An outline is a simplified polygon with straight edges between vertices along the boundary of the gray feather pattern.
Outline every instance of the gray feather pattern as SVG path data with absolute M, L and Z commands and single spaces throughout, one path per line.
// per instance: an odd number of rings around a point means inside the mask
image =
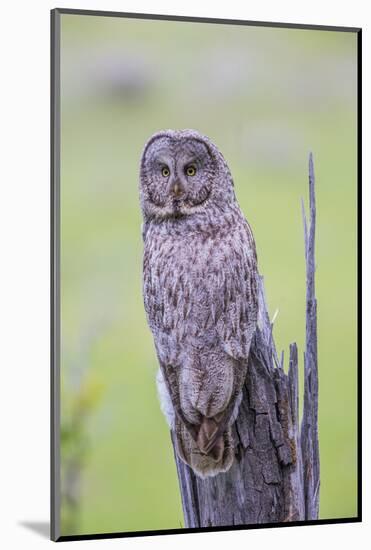
M 234 453 L 231 426 L 237 415 L 251 342 L 256 327 L 258 311 L 257 286 L 257 261 L 254 241 L 251 230 L 238 205 L 230 172 L 222 155 L 211 141 L 194 130 L 173 131 L 167 130 L 154 135 L 147 143 L 142 156 L 140 176 L 140 198 L 144 221 L 142 232 L 144 243 L 143 270 L 143 298 L 149 326 L 152 332 L 160 366 L 160 373 L 157 380 L 163 410 L 174 433 L 178 455 L 201 477 L 212 476 L 230 468 L 234 458 Z M 196 174 L 187 177 L 187 168 L 192 165 Z M 163 169 L 164 164 L 170 174 L 164 177 Z

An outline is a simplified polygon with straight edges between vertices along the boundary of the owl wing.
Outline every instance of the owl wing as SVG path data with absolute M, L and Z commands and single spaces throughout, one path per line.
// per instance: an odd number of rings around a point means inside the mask
M 247 360 L 252 339 L 256 328 L 258 312 L 258 282 L 257 263 L 255 246 L 250 228 L 245 224 L 244 231 L 239 233 L 240 238 L 235 240 L 224 259 L 223 279 L 221 287 L 216 294 L 218 306 L 216 313 L 216 328 L 218 337 L 224 351 L 233 358 L 239 361 Z
M 233 392 L 229 404 L 217 422 L 217 428 L 210 439 L 204 449 L 206 453 L 210 451 L 229 424 L 234 412 L 236 403 L 242 387 L 246 373 L 245 369 L 249 354 L 252 339 L 256 329 L 258 313 L 258 276 L 255 244 L 249 227 L 246 223 L 246 229 L 228 250 L 228 254 L 224 257 L 223 280 L 221 287 L 213 288 L 214 300 L 214 313 L 216 324 L 217 335 L 222 348 L 226 353 L 237 361 L 241 363 L 241 372 L 237 369 L 235 375 Z

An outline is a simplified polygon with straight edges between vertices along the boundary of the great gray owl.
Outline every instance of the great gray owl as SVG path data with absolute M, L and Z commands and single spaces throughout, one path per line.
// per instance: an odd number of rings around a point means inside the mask
M 252 232 L 240 209 L 235 196 L 232 177 L 222 154 L 208 138 L 193 130 L 166 130 L 153 135 L 146 144 L 142 155 L 140 169 L 140 199 L 143 216 L 142 232 L 144 243 L 143 272 L 143 294 L 148 323 L 152 332 L 160 368 L 156 377 L 162 407 L 174 436 L 176 452 L 200 477 L 212 476 L 229 469 L 234 459 L 234 448 L 231 426 L 236 418 L 241 399 L 251 341 L 256 328 L 258 311 L 256 250 Z

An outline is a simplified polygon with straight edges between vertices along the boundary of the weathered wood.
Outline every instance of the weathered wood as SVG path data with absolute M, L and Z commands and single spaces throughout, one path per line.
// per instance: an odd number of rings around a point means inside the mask
M 315 180 L 312 154 L 309 155 L 309 171 L 310 223 L 308 232 L 305 210 L 303 211 L 305 238 L 306 278 L 306 349 L 304 355 L 304 405 L 301 429 L 301 445 L 303 456 L 303 466 L 306 519 L 314 519 L 318 518 L 320 477 L 319 466 L 318 417 L 318 364 L 317 341 L 317 303 L 315 295 L 315 236 L 316 214 L 315 191 Z
M 310 155 L 309 166 L 310 225 L 308 231 L 305 213 L 303 209 L 307 282 L 306 309 L 306 345 L 304 365 L 304 403 L 301 430 L 299 425 L 298 366 L 298 353 L 296 343 L 290 346 L 288 374 L 283 371 L 283 353 L 279 361 L 273 337 L 273 324 L 270 320 L 265 299 L 263 278 L 260 278 L 260 321 L 252 344 L 240 410 L 233 428 L 236 452 L 235 460 L 230 470 L 211 478 L 201 479 L 175 455 L 186 528 L 297 521 L 318 518 L 319 496 L 318 395 L 317 349 L 317 328 L 315 286 L 315 224 L 316 220 L 315 185 L 312 155 Z

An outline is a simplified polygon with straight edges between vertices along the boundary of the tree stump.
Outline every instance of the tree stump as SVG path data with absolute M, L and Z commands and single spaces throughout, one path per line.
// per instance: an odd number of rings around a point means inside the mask
M 246 379 L 239 413 L 233 427 L 236 452 L 234 463 L 229 471 L 207 479 L 198 478 L 190 468 L 175 455 L 186 528 L 229 526 L 310 520 L 318 519 L 320 475 L 319 467 L 318 419 L 317 322 L 315 288 L 315 225 L 316 221 L 315 184 L 312 154 L 309 155 L 309 169 L 310 224 L 308 230 L 304 207 L 303 211 L 306 271 L 306 348 L 304 354 L 304 400 L 302 422 L 299 428 L 298 369 L 298 351 L 295 343 L 290 345 L 288 373 L 284 372 L 283 355 L 278 359 L 272 332 L 273 326 L 268 314 L 264 291 L 263 277 L 260 277 L 260 320 L 251 348 Z

